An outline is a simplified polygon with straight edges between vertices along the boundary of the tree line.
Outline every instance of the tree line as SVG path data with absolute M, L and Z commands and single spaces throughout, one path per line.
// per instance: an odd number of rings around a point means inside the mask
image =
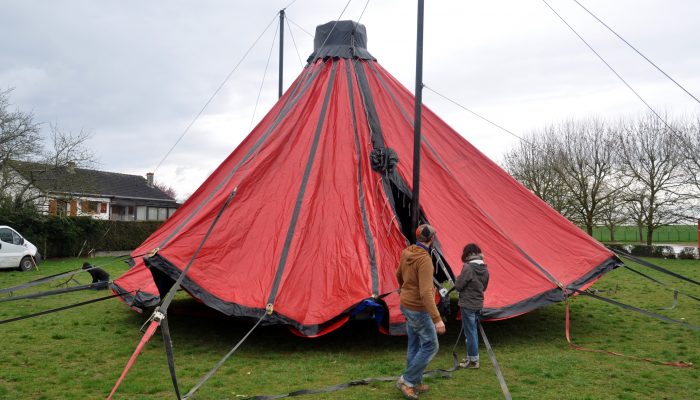
M 651 113 L 614 121 L 597 118 L 570 120 L 552 124 L 528 134 L 504 156 L 503 165 L 509 173 L 562 215 L 592 234 L 594 226 L 605 226 L 611 231 L 613 242 L 615 228 L 622 225 L 633 225 L 639 227 L 639 241 L 646 232 L 646 244 L 651 245 L 653 232 L 661 226 L 695 222 L 700 215 L 700 115 L 689 117 L 674 117 L 664 114 L 661 119 Z

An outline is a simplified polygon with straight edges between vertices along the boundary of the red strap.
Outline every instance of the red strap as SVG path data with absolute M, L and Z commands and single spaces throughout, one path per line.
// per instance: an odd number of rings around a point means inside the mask
M 607 354 L 628 358 L 640 361 L 650 362 L 651 363 L 682 368 L 688 368 L 693 366 L 693 364 L 680 361 L 670 362 L 655 360 L 648 358 L 643 358 L 626 355 L 612 351 L 586 348 L 572 343 L 570 337 L 570 314 L 569 301 L 567 298 L 566 303 L 566 331 L 565 333 L 568 344 L 574 349 L 583 351 Z
M 160 324 L 158 321 L 153 320 L 147 329 L 142 338 L 128 362 L 126 366 L 121 375 L 108 396 L 107 400 L 111 400 L 118 387 L 119 387 L 126 375 L 145 345 L 151 338 Z

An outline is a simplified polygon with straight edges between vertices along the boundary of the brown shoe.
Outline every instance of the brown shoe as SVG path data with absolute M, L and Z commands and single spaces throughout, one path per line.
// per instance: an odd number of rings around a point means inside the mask
M 408 386 L 404 383 L 402 379 L 401 379 L 395 383 L 398 390 L 402 393 L 405 399 L 410 400 L 418 400 L 419 398 L 414 389 L 414 388 Z
M 414 391 L 419 394 L 422 393 L 428 392 L 430 389 L 429 385 L 425 384 L 418 384 L 413 387 Z

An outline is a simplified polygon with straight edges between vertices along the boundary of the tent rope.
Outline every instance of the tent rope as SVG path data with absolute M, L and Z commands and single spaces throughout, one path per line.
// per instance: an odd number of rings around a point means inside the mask
M 578 0 L 572 0 L 577 4 L 616 36 L 639 55 L 671 81 L 682 90 L 697 102 L 700 103 L 700 100 L 697 98 L 684 87 L 670 76 L 663 70 L 658 66 L 631 44 L 621 36 L 614 30 L 593 13 L 587 8 L 581 4 Z
M 278 31 L 280 26 L 277 26 L 273 35 L 273 39 L 268 56 L 261 81 L 254 108 L 248 130 L 251 131 L 252 129 L 260 99 L 266 76 L 272 55 L 276 41 Z
M 228 74 L 209 98 L 204 105 L 185 129 L 176 141 L 166 153 L 156 166 L 153 172 L 155 173 L 191 128 L 209 105 L 218 94 L 249 54 L 258 42 L 267 31 L 273 23 L 277 21 L 278 16 L 277 12 L 270 22 L 259 36 L 255 40 L 252 45 L 248 48 L 242 57 Z
M 668 122 L 658 114 L 636 90 L 606 61 L 583 37 L 545 0 L 542 0 L 553 13 L 577 36 L 618 78 L 660 121 L 673 132 L 677 130 L 670 126 Z

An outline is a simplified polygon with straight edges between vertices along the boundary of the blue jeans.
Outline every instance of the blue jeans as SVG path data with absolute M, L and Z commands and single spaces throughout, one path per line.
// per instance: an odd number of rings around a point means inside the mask
M 461 315 L 467 350 L 468 357 L 468 361 L 479 361 L 478 342 L 478 337 L 477 326 L 479 319 L 480 311 L 468 310 L 461 307 Z
M 410 387 L 422 383 L 422 376 L 427 366 L 438 352 L 439 346 L 435 325 L 427 312 L 414 311 L 401 306 L 400 308 L 406 319 L 406 324 L 408 340 L 406 368 L 402 374 L 405 384 Z

